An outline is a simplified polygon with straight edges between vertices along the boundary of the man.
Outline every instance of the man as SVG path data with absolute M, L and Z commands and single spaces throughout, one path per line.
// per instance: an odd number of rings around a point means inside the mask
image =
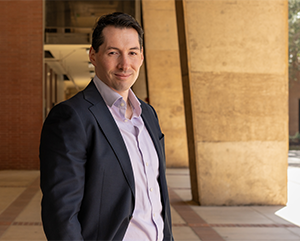
M 164 141 L 154 109 L 150 106 L 136 98 L 130 88 L 137 79 L 143 60 L 142 37 L 143 31 L 135 19 L 124 13 L 113 13 L 100 18 L 94 30 L 92 44 L 89 55 L 91 61 L 95 67 L 95 77 L 85 89 L 69 100 L 59 104 L 53 108 L 46 119 L 42 130 L 40 147 L 42 203 L 42 217 L 45 234 L 49 240 L 172 240 L 170 211 L 165 172 L 164 147 Z

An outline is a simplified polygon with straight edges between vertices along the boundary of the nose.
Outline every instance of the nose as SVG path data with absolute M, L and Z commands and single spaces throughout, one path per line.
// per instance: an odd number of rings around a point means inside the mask
M 129 68 L 130 66 L 129 57 L 125 55 L 121 55 L 119 59 L 118 68 L 123 71 L 126 72 Z

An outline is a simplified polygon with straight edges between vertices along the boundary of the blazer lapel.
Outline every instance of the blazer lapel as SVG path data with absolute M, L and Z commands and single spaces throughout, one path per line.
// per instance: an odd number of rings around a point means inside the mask
M 124 142 L 121 134 L 107 106 L 102 97 L 94 84 L 92 80 L 87 88 L 83 91 L 85 99 L 93 104 L 89 109 L 93 114 L 110 145 L 114 151 L 121 166 L 124 172 L 124 174 L 131 189 L 134 196 L 135 196 L 135 186 L 133 172 L 130 159 Z
M 164 160 L 163 151 L 160 144 L 157 136 L 155 136 L 153 128 L 155 128 L 155 127 L 152 122 L 153 116 L 152 117 L 150 112 L 149 114 L 149 110 L 145 108 L 143 108 L 142 115 L 143 120 L 148 131 L 154 144 L 155 148 L 157 152 L 160 163 L 160 165 L 160 167 L 162 163 L 161 162 Z
M 142 118 L 153 142 L 158 155 L 159 163 L 159 181 L 161 189 L 162 199 L 163 203 L 163 207 L 166 203 L 166 200 L 168 196 L 167 185 L 165 174 L 165 158 L 163 149 L 159 140 L 157 134 L 154 134 L 158 132 L 157 127 L 156 120 L 153 112 L 150 112 L 150 107 L 146 106 L 142 101 Z

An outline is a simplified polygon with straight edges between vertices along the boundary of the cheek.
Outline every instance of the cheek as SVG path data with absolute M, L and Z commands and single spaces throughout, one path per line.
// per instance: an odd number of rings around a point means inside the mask
M 113 68 L 113 64 L 108 61 L 102 61 L 100 65 L 102 70 L 103 70 L 107 72 L 111 71 L 112 69 L 113 71 L 114 66 Z
M 136 60 L 138 61 L 135 61 L 133 65 L 136 70 L 138 71 L 139 69 L 142 65 L 143 61 L 139 60 Z

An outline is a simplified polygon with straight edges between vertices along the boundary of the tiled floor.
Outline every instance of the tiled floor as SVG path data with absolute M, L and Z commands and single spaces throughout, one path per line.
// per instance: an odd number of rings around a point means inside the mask
M 192 240 L 213 241 L 257 241 L 261 240 L 268 241 L 281 241 L 300 240 L 300 160 L 298 166 L 295 158 L 295 165 L 290 165 L 288 171 L 288 181 L 289 201 L 287 206 L 254 206 L 232 207 L 207 207 L 197 206 L 190 202 L 191 198 L 189 175 L 188 169 L 167 169 L 167 176 L 170 194 L 170 198 L 172 214 L 173 230 L 175 240 L 194 241 Z M 41 193 L 39 189 L 39 171 L 0 171 L 0 240 L 46 240 L 42 229 L 40 215 L 40 205 Z

